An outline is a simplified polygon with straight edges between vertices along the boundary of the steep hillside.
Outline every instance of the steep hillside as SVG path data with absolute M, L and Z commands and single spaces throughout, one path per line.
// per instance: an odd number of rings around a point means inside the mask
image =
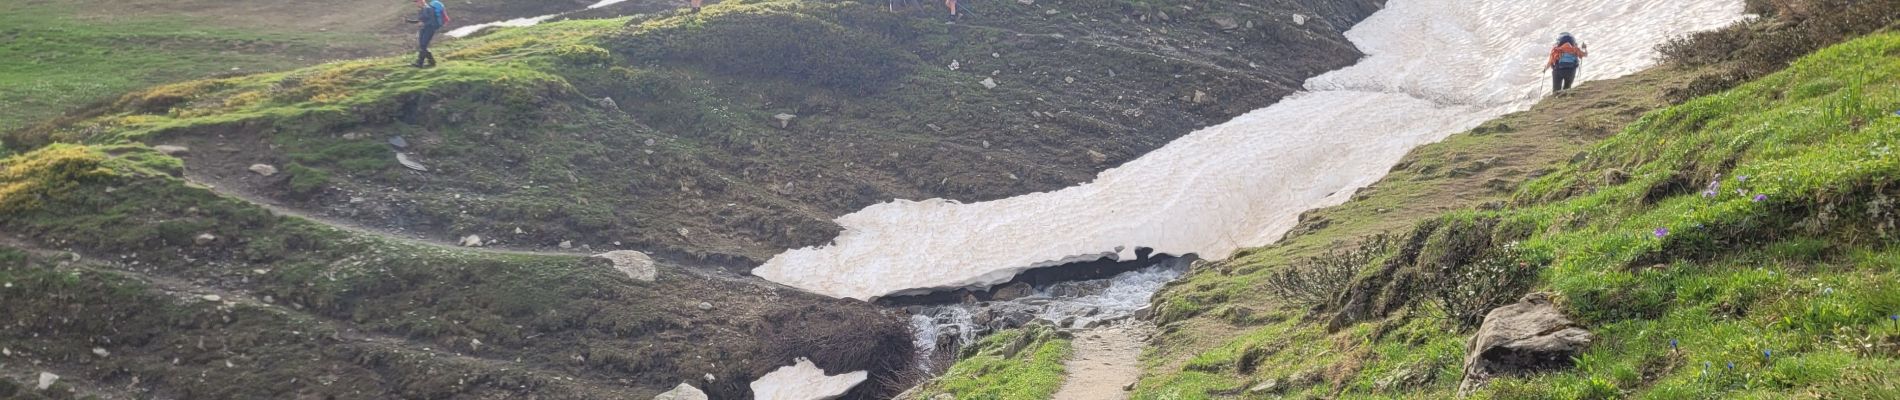
M 640 398 L 688 382 L 722 398 L 743 398 L 750 381 L 801 356 L 835 371 L 870 370 L 875 380 L 892 381 L 910 365 L 910 335 L 898 317 L 860 302 L 840 301 L 660 263 L 656 280 L 644 281 L 601 260 L 568 255 L 463 250 L 345 231 L 281 215 L 183 182 L 178 161 L 141 146 L 88 147 L 62 144 L 11 157 L 0 163 L 0 224 L 8 235 L 0 245 L 0 300 L 9 305 L 0 311 L 0 371 L 31 386 L 38 371 L 61 375 L 60 387 L 124 398 L 520 398 Z M 892 388 L 870 383 L 858 393 L 871 397 Z
M 972 201 L 1068 186 L 1193 129 L 1272 102 L 1306 77 L 1350 63 L 1356 55 L 1338 33 L 1376 8 L 1379 2 L 1187 3 L 1166 5 L 1099 0 L 992 4 L 955 24 L 887 11 L 883 4 L 771 1 L 727 2 L 696 15 L 668 14 L 617 20 L 572 21 L 502 32 L 443 45 L 447 63 L 436 69 L 413 71 L 396 59 L 349 61 L 300 70 L 183 83 L 146 90 L 9 137 L 8 146 L 18 149 L 56 142 L 182 144 L 187 177 L 228 192 L 333 219 L 447 241 L 473 234 L 512 248 L 632 247 L 707 258 L 757 260 L 788 247 L 817 244 L 836 234 L 831 217 L 891 198 L 944 197 Z M 285 173 L 266 177 L 246 171 L 253 164 L 267 164 Z M 430 170 L 413 172 L 396 163 L 397 151 Z
M 1890 372 L 1900 366 L 1900 330 L 1890 317 L 1900 311 L 1891 198 L 1895 160 L 1885 148 L 1900 135 L 1898 86 L 1900 35 L 1881 34 L 1819 51 L 1783 71 L 1730 90 L 1651 112 L 1573 157 L 1554 156 L 1551 169 L 1483 156 L 1540 150 L 1499 147 L 1536 134 L 1598 131 L 1620 125 L 1614 100 L 1606 110 L 1561 96 L 1536 109 L 1423 150 L 1357 201 L 1311 214 L 1300 233 L 1287 241 L 1196 270 L 1157 299 L 1157 319 L 1163 330 L 1136 398 L 1296 397 L 1442 398 L 1458 394 L 1470 335 L 1489 311 L 1531 292 L 1549 292 L 1559 309 L 1596 337 L 1588 349 L 1549 373 L 1499 377 L 1473 394 L 1480 398 L 1886 398 L 1900 390 Z M 1495 173 L 1504 161 L 1504 175 L 1481 189 L 1432 182 Z M 1629 82 L 1589 85 L 1573 97 L 1592 100 Z M 1651 102 L 1666 91 L 1637 85 Z M 1343 267 L 1349 280 L 1322 278 Z M 1483 191 L 1515 188 L 1508 197 Z M 1519 186 L 1512 176 L 1538 176 Z

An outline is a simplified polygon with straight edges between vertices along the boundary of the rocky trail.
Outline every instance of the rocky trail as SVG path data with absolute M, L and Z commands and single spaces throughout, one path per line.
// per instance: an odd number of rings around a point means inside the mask
M 1072 344 L 1073 352 L 1069 360 L 1065 362 L 1066 379 L 1058 392 L 1053 396 L 1053 400 L 1105 400 L 1130 398 L 1128 388 L 1137 381 L 1140 373 L 1139 359 L 1146 340 L 1153 331 L 1141 321 L 1100 327 L 1077 332 Z

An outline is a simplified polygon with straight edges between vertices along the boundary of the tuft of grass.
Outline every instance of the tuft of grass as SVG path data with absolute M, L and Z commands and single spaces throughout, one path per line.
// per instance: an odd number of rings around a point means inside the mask
M 1045 325 L 1035 325 L 1024 328 L 1000 331 L 985 337 L 973 346 L 965 349 L 967 355 L 941 376 L 924 387 L 922 399 L 939 394 L 949 394 L 958 399 L 1046 399 L 1055 393 L 1063 382 L 1065 370 L 1063 363 L 1072 351 L 1070 340 L 1060 336 L 1055 329 Z

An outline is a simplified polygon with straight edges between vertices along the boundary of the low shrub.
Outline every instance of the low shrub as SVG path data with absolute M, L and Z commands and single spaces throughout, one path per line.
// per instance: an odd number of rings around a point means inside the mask
M 1392 243 L 1384 234 L 1370 238 L 1356 248 L 1343 249 L 1337 248 L 1328 250 L 1325 254 L 1307 259 L 1303 263 L 1284 268 L 1269 275 L 1264 281 L 1266 289 L 1286 302 L 1305 307 L 1311 307 L 1332 301 L 1351 285 L 1355 276 L 1366 266 L 1390 253 Z

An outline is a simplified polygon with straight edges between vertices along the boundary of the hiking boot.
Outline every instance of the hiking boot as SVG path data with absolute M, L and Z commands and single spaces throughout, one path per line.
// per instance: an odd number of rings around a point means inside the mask
M 418 61 L 421 66 L 429 67 L 433 67 L 437 64 L 436 60 L 433 56 L 432 52 L 423 52 L 422 59 Z

